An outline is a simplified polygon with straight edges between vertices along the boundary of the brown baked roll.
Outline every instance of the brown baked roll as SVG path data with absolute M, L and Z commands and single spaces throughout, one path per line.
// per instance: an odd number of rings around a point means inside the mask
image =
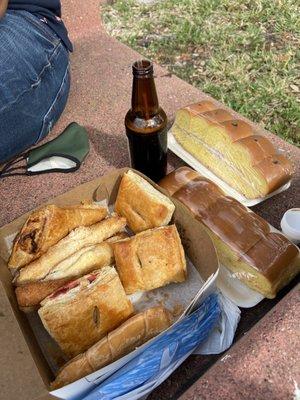
M 70 361 L 59 370 L 55 380 L 51 384 L 52 390 L 60 388 L 104 367 L 109 364 L 126 355 L 133 351 L 140 346 L 166 329 L 171 325 L 172 318 L 168 311 L 162 306 L 150 308 L 138 314 L 133 316 L 90 348 L 84 353 L 79 355 Z
M 154 289 L 168 284 L 174 282 L 183 282 L 186 278 L 186 263 L 183 249 L 180 238 L 175 225 L 171 226 L 156 228 L 143 232 L 129 238 L 113 244 L 116 266 L 121 280 L 127 294 L 131 294 L 138 291 L 145 291 Z
M 114 262 L 114 257 L 112 247 L 112 243 L 125 238 L 129 236 L 125 232 L 112 237 L 104 242 L 91 246 L 85 247 L 68 257 L 58 264 L 53 266 L 53 267 L 43 279 L 37 280 L 32 280 L 20 286 L 15 289 L 16 296 L 19 307 L 22 311 L 27 312 L 31 311 L 38 307 L 41 301 L 49 295 L 68 282 L 102 267 L 112 265 Z
M 128 225 L 133 232 L 140 232 L 148 229 L 166 225 L 169 223 L 173 214 L 175 207 L 168 197 L 164 195 L 156 189 L 148 182 L 140 176 L 132 171 L 130 170 L 123 175 L 119 188 L 115 205 L 115 211 L 126 218 Z
M 76 206 L 64 207 L 59 207 L 55 205 L 47 205 L 40 209 L 30 214 L 18 235 L 15 238 L 11 255 L 8 264 L 9 268 L 17 269 L 27 264 L 36 259 L 46 252 L 49 248 L 55 244 L 64 237 L 72 230 L 80 226 L 88 226 L 100 221 L 107 216 L 107 208 L 92 204 L 85 204 Z
M 80 227 L 74 230 L 67 236 L 53 246 L 43 255 L 38 259 L 34 261 L 20 270 L 14 280 L 15 285 L 22 285 L 29 282 L 41 280 L 47 277 L 54 270 L 56 271 L 56 275 L 58 278 L 58 273 L 64 269 L 63 265 L 67 264 L 68 267 L 70 260 L 65 260 L 74 254 L 74 259 L 71 259 L 71 264 L 76 257 L 75 253 L 79 252 L 84 248 L 98 244 L 109 238 L 124 229 L 126 225 L 126 219 L 118 216 L 113 216 L 89 227 Z M 54 269 L 59 265 L 58 269 Z
M 214 243 L 220 262 L 230 270 L 243 282 L 251 288 L 269 298 L 274 298 L 277 292 L 297 275 L 300 270 L 300 258 L 298 248 L 285 237 L 279 233 L 270 232 L 270 227 L 267 222 L 234 199 L 224 194 L 216 185 L 189 168 L 182 167 L 170 174 L 160 182 L 161 186 L 172 195 L 173 199 L 182 202 L 194 213 L 195 217 L 207 231 Z
M 45 328 L 58 344 L 67 356 L 73 357 L 83 352 L 127 319 L 133 312 L 133 307 L 125 293 L 117 273 L 113 267 L 105 267 L 101 269 L 69 283 L 50 295 L 41 304 L 41 308 L 37 311 Z

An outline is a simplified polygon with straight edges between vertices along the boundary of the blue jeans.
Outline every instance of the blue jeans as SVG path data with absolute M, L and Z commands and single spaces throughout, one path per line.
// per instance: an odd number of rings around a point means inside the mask
M 25 150 L 46 136 L 63 111 L 67 100 L 70 86 L 69 59 L 68 52 L 58 36 L 47 25 L 34 15 L 25 11 L 14 11 L 8 10 L 4 17 L 0 20 L 0 164 Z

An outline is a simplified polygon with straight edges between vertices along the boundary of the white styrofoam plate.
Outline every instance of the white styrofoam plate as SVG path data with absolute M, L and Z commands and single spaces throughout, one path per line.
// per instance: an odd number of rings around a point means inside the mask
M 235 304 L 239 307 L 246 308 L 250 308 L 255 306 L 264 299 L 263 295 L 251 289 L 245 284 L 238 279 L 235 275 L 224 266 L 220 264 L 220 268 L 217 283 L 218 288 L 222 291 L 223 294 L 227 297 Z
M 264 197 L 253 199 L 249 199 L 244 196 L 234 189 L 211 171 L 202 164 L 194 157 L 183 148 L 176 140 L 171 130 L 169 130 L 168 135 L 168 148 L 180 158 L 202 175 L 211 180 L 215 183 L 228 195 L 234 198 L 247 207 L 251 207 L 260 203 L 273 196 L 286 190 L 290 187 L 291 180 L 276 190 Z

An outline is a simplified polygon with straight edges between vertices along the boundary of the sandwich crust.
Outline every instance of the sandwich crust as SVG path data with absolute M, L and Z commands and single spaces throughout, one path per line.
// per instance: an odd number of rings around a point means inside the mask
M 52 293 L 70 281 L 71 281 L 71 278 L 67 279 L 62 279 L 51 281 L 41 281 L 31 282 L 23 286 L 20 286 L 15 289 L 16 296 L 19 307 L 24 311 L 30 311 L 35 308 L 39 306 L 40 302 Z

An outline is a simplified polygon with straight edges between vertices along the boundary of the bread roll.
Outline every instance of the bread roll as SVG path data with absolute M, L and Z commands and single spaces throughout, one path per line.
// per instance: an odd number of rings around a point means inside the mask
M 266 196 L 290 180 L 293 170 L 292 164 L 284 156 L 277 154 L 271 142 L 263 136 L 257 134 L 251 126 L 242 120 L 236 119 L 226 110 L 218 108 L 208 101 L 182 108 L 177 112 L 172 131 L 179 144 L 224 181 L 246 197 L 252 199 Z
M 172 216 L 175 208 L 172 202 L 165 196 L 157 190 L 148 182 L 140 176 L 132 171 L 130 170 L 123 175 L 118 192 L 115 204 L 115 211 L 126 218 L 128 225 L 133 232 L 140 232 L 148 229 L 166 225 L 170 222 Z
M 51 383 L 51 389 L 55 390 L 102 368 L 116 360 L 130 353 L 140 346 L 166 329 L 171 325 L 171 316 L 163 306 L 150 308 L 145 311 L 133 316 L 90 348 L 84 353 L 77 356 L 60 369 L 54 382 Z
M 118 275 L 113 267 L 105 267 L 101 269 L 69 283 L 62 287 L 42 301 L 41 306 L 38 312 L 42 322 L 45 328 L 58 344 L 67 356 L 73 357 L 86 350 L 95 343 L 126 320 L 133 312 L 133 306 L 126 296 Z
M 183 282 L 186 278 L 186 263 L 183 248 L 175 224 L 171 226 L 156 228 L 142 232 L 132 237 L 113 244 L 116 266 L 122 283 L 127 294 L 131 294 L 140 291 L 151 290 L 168 284 L 174 282 Z
M 9 268 L 17 269 L 36 259 L 46 252 L 51 247 L 68 234 L 72 230 L 80 226 L 88 226 L 100 221 L 107 216 L 107 208 L 92 204 L 86 204 L 77 206 L 63 207 L 59 207 L 55 205 L 47 205 L 40 209 L 30 214 L 20 232 L 15 238 L 11 255 L 8 264 Z
M 56 278 L 62 278 L 59 272 L 65 269 L 62 267 L 70 267 L 76 258 L 75 253 L 80 252 L 79 254 L 83 253 L 87 250 L 80 250 L 82 249 L 102 242 L 125 228 L 126 222 L 125 218 L 113 216 L 89 227 L 80 227 L 71 232 L 69 235 L 53 246 L 43 255 L 39 258 L 20 270 L 14 281 L 15 285 L 22 285 L 29 282 L 45 279 L 54 269 L 56 272 Z M 67 258 L 73 255 L 75 256 L 67 261 Z M 61 262 L 62 264 L 58 266 Z
M 212 239 L 216 248 L 220 262 L 233 272 L 237 277 L 251 288 L 269 298 L 274 298 L 279 290 L 296 276 L 300 269 L 299 249 L 284 236 L 278 233 L 270 232 L 270 228 L 267 222 L 234 199 L 225 195 L 215 184 L 197 174 L 187 167 L 184 167 L 172 172 L 159 183 L 166 191 L 170 190 L 173 198 L 185 204 L 202 224 Z M 192 177 L 188 182 L 182 183 L 188 176 Z

